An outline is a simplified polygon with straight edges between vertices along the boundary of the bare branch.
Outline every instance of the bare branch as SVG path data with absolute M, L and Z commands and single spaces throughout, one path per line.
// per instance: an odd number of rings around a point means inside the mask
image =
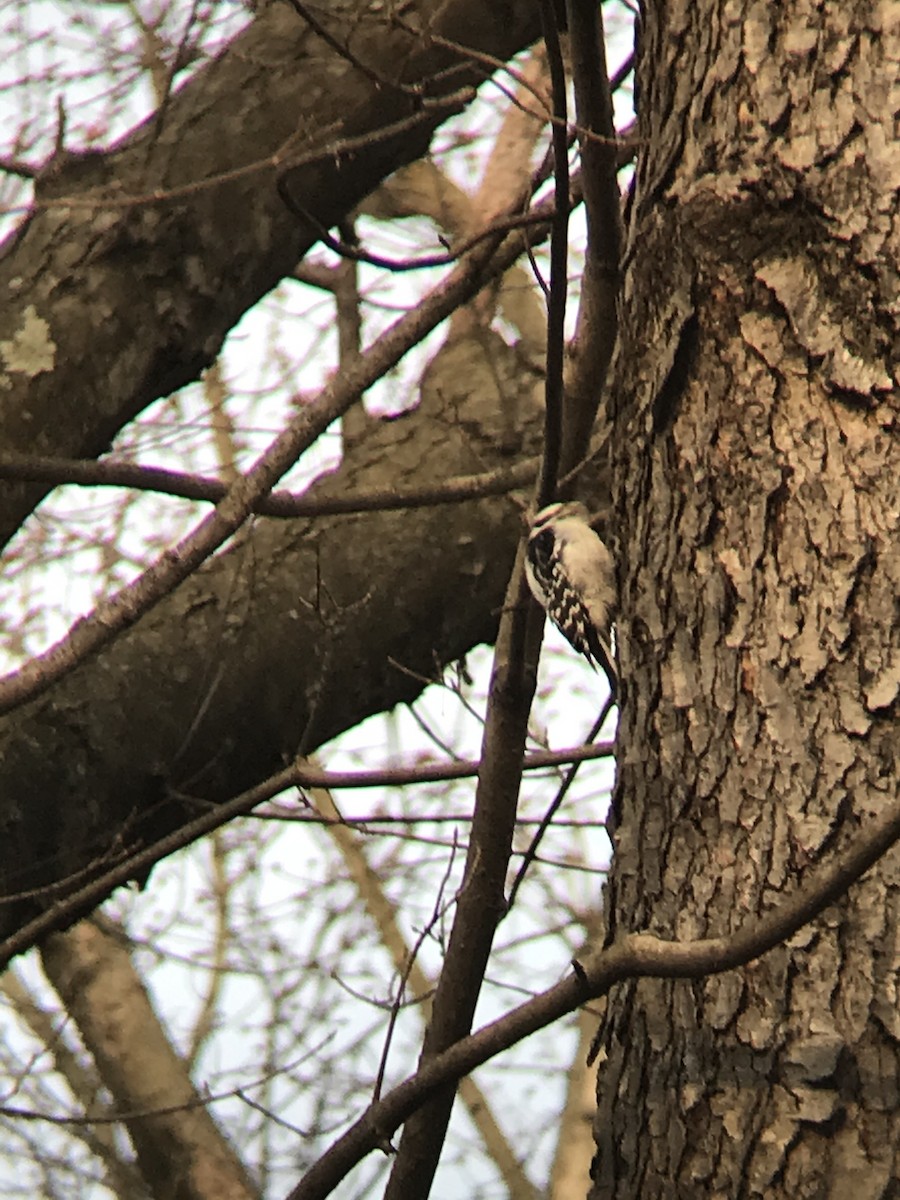
M 159 205 L 164 202 L 200 196 L 205 192 L 275 171 L 283 173 L 314 165 L 351 159 L 365 149 L 415 130 L 433 118 L 433 111 L 415 113 L 359 137 L 337 137 L 332 141 L 301 151 L 297 151 L 298 137 L 294 135 L 287 139 L 270 155 L 181 184 L 124 194 L 100 189 L 82 193 L 72 193 L 39 196 L 28 207 L 31 212 L 50 212 L 61 209 L 79 211 L 122 211 Z M 448 117 L 462 110 L 475 97 L 469 88 L 433 104 L 431 108 L 444 107 L 443 117 Z
M 521 760 L 534 688 L 544 618 L 524 588 L 523 555 L 521 544 L 509 586 L 495 651 L 474 816 L 463 885 L 458 902 L 448 948 L 420 1058 L 423 1064 L 464 1035 L 470 1028 L 496 929 L 507 908 L 504 896 L 521 776 Z M 553 88 L 556 186 L 551 241 L 551 292 L 548 319 L 545 442 L 537 495 L 545 503 L 555 490 L 559 462 L 567 252 L 566 239 L 570 199 L 564 74 L 557 33 L 548 1 L 540 6 Z M 448 1085 L 430 1099 L 405 1127 L 398 1155 L 385 1192 L 385 1200 L 404 1200 L 407 1196 L 428 1194 L 441 1153 L 457 1089 Z
M 482 769 L 479 762 L 469 761 L 372 772 L 333 773 L 296 763 L 229 801 L 209 806 L 209 811 L 136 853 L 131 853 L 127 846 L 120 846 L 117 855 L 110 854 L 111 866 L 101 875 L 79 888 L 76 880 L 64 880 L 40 890 L 42 896 L 64 893 L 66 898 L 57 901 L 38 917 L 24 925 L 0 944 L 0 970 L 14 957 L 33 945 L 49 931 L 66 927 L 77 914 L 95 906 L 114 889 L 144 875 L 158 862 L 239 816 L 246 815 L 263 802 L 292 787 L 303 788 L 321 787 L 338 788 L 398 786 L 414 783 L 472 777 Z M 572 761 L 573 757 L 598 758 L 609 756 L 612 746 L 600 743 L 562 752 L 542 752 L 527 756 L 521 769 L 539 769 Z M 24 898 L 24 894 L 0 896 L 5 901 Z
M 432 487 L 392 487 L 321 499 L 311 499 L 303 494 L 276 491 L 260 499 L 252 509 L 254 513 L 271 517 L 290 518 L 345 514 L 367 511 L 387 511 L 429 506 L 493 495 L 501 495 L 528 484 L 535 478 L 539 463 L 537 459 L 527 459 L 512 467 L 451 479 Z M 179 498 L 217 503 L 227 495 L 229 484 L 217 479 L 111 459 L 85 460 L 0 452 L 0 479 L 39 481 L 59 485 L 110 486 L 168 495 Z
M 555 210 L 551 238 L 547 323 L 544 454 L 536 494 L 536 507 L 540 509 L 554 499 L 560 465 L 564 406 L 563 371 L 565 348 L 565 320 L 567 293 L 568 233 L 570 194 L 566 89 L 567 85 L 555 15 L 552 0 L 541 0 L 540 9 L 552 84 L 553 114 L 552 134 Z
M 24 179 L 33 179 L 37 177 L 40 169 L 20 160 L 4 156 L 0 156 L 0 171 L 17 176 Z
M 448 265 L 458 261 L 462 256 L 484 239 L 493 235 L 544 223 L 553 213 L 528 213 L 508 216 L 491 222 L 488 226 L 468 237 L 457 246 L 445 252 L 422 256 L 412 259 L 394 259 L 368 252 L 346 240 L 333 236 L 328 230 L 279 180 L 279 190 L 288 209 L 315 229 L 319 239 L 326 247 L 342 258 L 369 265 L 395 273 L 402 273 Z
M 547 810 L 526 851 L 508 895 L 508 911 L 513 908 L 519 890 L 524 881 L 530 867 L 537 856 L 540 845 L 544 835 L 552 823 L 558 810 L 576 778 L 579 763 L 574 763 L 567 772 L 563 781 Z M 603 707 L 586 740 L 587 744 L 591 744 L 602 728 L 614 704 L 614 697 L 610 695 Z
M 143 1181 L 133 1164 L 123 1162 L 116 1143 L 114 1132 L 105 1122 L 111 1123 L 117 1119 L 103 1097 L 103 1083 L 93 1064 L 88 1064 L 74 1048 L 70 1029 L 59 1027 L 58 1013 L 48 1007 L 14 970 L 10 969 L 0 977 L 0 990 L 10 1007 L 46 1049 L 56 1070 L 62 1078 L 80 1110 L 89 1111 L 100 1119 L 90 1126 L 82 1119 L 65 1119 L 73 1125 L 77 1136 L 100 1161 L 110 1191 L 114 1194 L 137 1197 L 143 1195 Z M 44 1114 L 3 1105 L 0 1111 L 8 1118 L 39 1121 Z
M 601 7 L 568 2 L 572 68 L 578 122 L 587 230 L 587 244 L 578 317 L 566 382 L 566 416 L 564 432 L 563 470 L 567 470 L 581 455 L 596 416 L 617 332 L 617 303 L 622 232 L 621 206 L 617 172 L 622 163 L 613 120 L 612 90 L 607 71 Z
M 216 1124 L 190 1080 L 184 1061 L 174 1048 L 161 1025 L 149 995 L 139 979 L 121 931 L 106 918 L 82 922 L 66 933 L 53 935 L 42 947 L 42 965 L 77 1026 L 120 1110 L 148 1110 L 164 1101 L 187 1106 L 179 1111 L 125 1120 L 143 1175 L 152 1192 L 161 1195 L 173 1174 L 179 1179 L 185 1200 L 203 1200 L 214 1192 L 241 1200 L 251 1200 L 258 1196 L 246 1170 Z
M 505 911 L 504 886 L 511 850 L 528 716 L 533 696 L 543 619 L 526 599 L 521 544 L 508 588 L 495 651 L 472 828 L 464 876 L 444 964 L 420 1058 L 424 1064 L 466 1034 L 471 1024 L 497 924 Z M 429 1101 L 406 1127 L 398 1156 L 385 1192 L 385 1200 L 400 1200 L 407 1195 L 426 1194 L 439 1160 L 456 1090 L 452 1085 L 429 1097 Z

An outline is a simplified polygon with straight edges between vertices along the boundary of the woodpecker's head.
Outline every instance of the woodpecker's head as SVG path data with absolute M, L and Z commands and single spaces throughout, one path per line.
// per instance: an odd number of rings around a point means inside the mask
M 571 501 L 558 501 L 546 506 L 535 514 L 531 522 L 531 529 L 533 533 L 565 519 L 574 519 L 589 524 L 591 519 L 589 511 L 582 502 L 575 500 Z

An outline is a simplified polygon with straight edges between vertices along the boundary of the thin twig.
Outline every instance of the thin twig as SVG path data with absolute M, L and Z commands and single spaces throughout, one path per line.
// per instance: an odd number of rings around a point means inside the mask
M 287 0 L 302 19 L 313 31 L 321 39 L 336 53 L 379 88 L 389 88 L 418 97 L 421 93 L 421 88 L 414 85 L 405 85 L 397 81 L 383 77 L 352 53 L 349 47 L 329 32 L 314 16 L 307 5 L 297 0 Z
M 540 844 L 547 830 L 551 825 L 560 806 L 575 780 L 580 762 L 575 762 L 569 767 L 564 779 L 539 825 L 526 851 L 508 895 L 507 913 L 513 908 L 518 892 L 531 866 L 537 857 Z M 603 726 L 615 702 L 614 698 L 611 694 L 605 703 L 586 740 L 586 744 L 592 744 Z
M 454 832 L 452 851 L 447 857 L 443 876 L 437 890 L 431 916 L 421 929 L 413 945 L 409 950 L 398 980 L 395 1000 L 392 1004 L 379 1063 L 373 1087 L 373 1102 L 377 1102 L 381 1095 L 391 1046 L 406 987 L 409 977 L 417 963 L 419 953 L 423 944 L 457 901 L 456 893 L 448 901 L 443 898 L 451 876 L 458 848 L 458 842 Z
M 470 1072 L 508 1048 L 585 1004 L 606 994 L 613 985 L 634 978 L 700 979 L 745 965 L 785 941 L 845 893 L 900 837 L 900 801 L 894 800 L 884 815 L 813 870 L 807 883 L 765 917 L 747 922 L 733 935 L 684 943 L 666 941 L 646 933 L 629 934 L 611 946 L 573 963 L 573 972 L 565 980 L 424 1063 L 418 1071 L 368 1109 L 310 1170 L 286 1200 L 326 1200 L 355 1165 L 385 1141 L 442 1087 Z
M 34 212 L 59 208 L 78 210 L 123 210 L 166 202 L 186 196 L 191 196 L 267 171 L 293 170 L 324 161 L 338 162 L 342 159 L 369 150 L 375 145 L 399 136 L 433 119 L 435 110 L 446 111 L 447 116 L 463 110 L 473 100 L 473 88 L 465 87 L 457 92 L 433 99 L 420 111 L 362 134 L 324 140 L 329 131 L 340 127 L 338 123 L 319 131 L 316 145 L 300 153 L 294 148 L 299 144 L 299 134 L 291 134 L 274 153 L 257 160 L 179 185 L 128 195 L 100 188 L 91 189 L 82 193 L 36 199 L 30 204 L 7 208 L 7 214 L 23 211 Z
M 481 764 L 475 761 L 408 768 L 396 768 L 378 772 L 333 773 L 316 769 L 304 764 L 295 764 L 272 776 L 257 786 L 222 804 L 209 804 L 209 810 L 151 845 L 136 851 L 123 847 L 113 865 L 99 876 L 59 900 L 0 944 L 0 971 L 11 958 L 27 949 L 48 932 L 66 925 L 78 913 L 94 907 L 116 888 L 146 873 L 158 862 L 239 816 L 245 815 L 265 801 L 290 788 L 349 788 L 395 786 L 471 777 L 477 774 Z M 599 744 L 565 752 L 541 752 L 527 756 L 522 769 L 538 769 L 573 761 L 573 756 L 592 758 L 607 757 L 613 748 Z M 0 895 L 0 900 L 8 903 L 31 897 L 59 895 L 67 881 L 60 881 L 51 887 L 26 893 Z
M 545 222 L 546 216 L 536 216 L 532 213 L 513 215 L 498 221 L 492 221 L 489 226 L 467 238 L 452 250 L 408 259 L 393 259 L 366 251 L 346 240 L 333 236 L 326 227 L 289 190 L 284 173 L 276 183 L 282 200 L 292 213 L 311 227 L 323 245 L 342 258 L 362 263 L 395 273 L 402 273 L 451 265 L 486 237 Z

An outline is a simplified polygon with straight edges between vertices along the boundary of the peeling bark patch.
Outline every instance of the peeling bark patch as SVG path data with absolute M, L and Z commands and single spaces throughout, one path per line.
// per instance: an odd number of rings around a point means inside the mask
M 55 363 L 56 346 L 50 336 L 50 327 L 47 321 L 39 316 L 34 305 L 29 305 L 24 311 L 22 323 L 11 339 L 0 341 L 0 355 L 8 371 L 14 371 L 33 377 L 44 372 L 52 371 Z
M 875 358 L 868 358 L 851 350 L 848 343 L 850 335 L 844 331 L 840 318 L 832 302 L 823 293 L 820 276 L 804 256 L 796 255 L 772 259 L 761 265 L 756 272 L 756 278 L 770 288 L 784 309 L 798 342 L 813 358 L 823 358 L 828 381 L 837 388 L 866 395 L 873 391 L 893 389 L 893 381 L 882 362 Z
M 742 315 L 740 319 L 741 332 L 747 344 L 759 354 L 770 368 L 781 370 L 785 352 L 783 328 L 780 323 L 767 314 L 751 312 Z
M 865 690 L 866 707 L 871 711 L 888 708 L 896 699 L 900 685 L 900 663 L 891 661 L 889 666 L 879 673 L 875 681 Z

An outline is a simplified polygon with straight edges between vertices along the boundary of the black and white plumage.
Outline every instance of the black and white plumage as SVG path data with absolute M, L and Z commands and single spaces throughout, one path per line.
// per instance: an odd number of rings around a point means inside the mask
M 617 692 L 618 677 L 611 649 L 610 636 L 616 605 L 615 567 L 611 553 L 590 525 L 589 513 L 581 502 L 553 503 L 540 511 L 532 522 L 527 544 L 525 570 L 531 592 L 566 639 L 594 665 L 599 664 L 607 675 L 613 697 Z

